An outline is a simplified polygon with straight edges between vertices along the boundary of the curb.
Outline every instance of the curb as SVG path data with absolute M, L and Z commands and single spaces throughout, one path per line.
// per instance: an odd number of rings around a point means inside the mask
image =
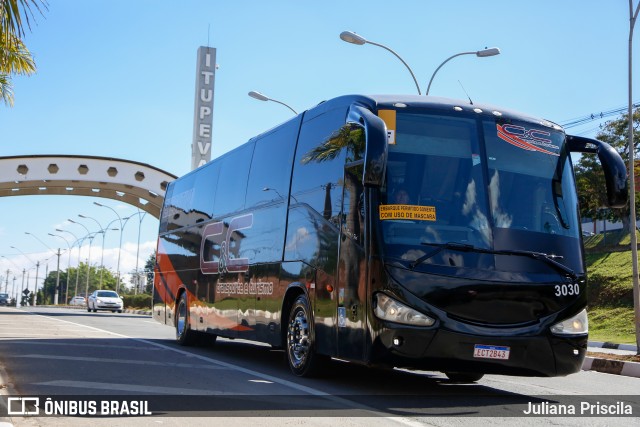
M 583 363 L 582 368 L 583 371 L 588 371 L 590 370 L 605 373 L 640 378 L 640 363 L 599 358 L 586 357 Z
M 152 311 L 148 310 L 136 310 L 127 309 L 123 310 L 124 313 L 135 314 L 146 315 L 150 316 L 152 315 Z
M 630 344 L 617 344 L 609 342 L 593 342 L 589 341 L 588 347 L 599 348 L 612 349 L 632 351 L 637 352 L 637 346 Z

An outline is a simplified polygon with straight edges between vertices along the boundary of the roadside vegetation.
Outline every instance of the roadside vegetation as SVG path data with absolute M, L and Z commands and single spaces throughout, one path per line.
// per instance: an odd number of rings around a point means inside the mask
M 588 274 L 589 326 L 590 340 L 606 342 L 635 344 L 635 335 L 632 279 L 631 252 L 629 247 L 630 239 L 629 234 L 621 231 L 595 235 L 585 239 L 586 261 Z

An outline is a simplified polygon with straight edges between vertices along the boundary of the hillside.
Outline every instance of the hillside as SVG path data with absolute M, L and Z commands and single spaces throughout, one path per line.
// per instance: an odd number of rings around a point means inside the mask
M 588 285 L 590 340 L 623 343 L 635 343 L 635 329 L 633 317 L 633 298 L 631 252 L 629 248 L 630 238 L 628 233 L 617 231 L 608 232 L 605 237 L 601 234 L 585 238 L 586 259 L 588 275 Z

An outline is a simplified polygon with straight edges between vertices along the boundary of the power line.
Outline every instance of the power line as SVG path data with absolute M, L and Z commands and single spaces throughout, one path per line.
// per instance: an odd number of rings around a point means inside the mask
M 560 125 L 566 129 L 578 126 L 589 122 L 594 120 L 598 120 L 603 118 L 621 114 L 628 110 L 628 106 L 621 107 L 598 113 L 592 114 L 582 117 L 570 120 Z M 633 104 L 634 109 L 640 107 L 640 101 Z

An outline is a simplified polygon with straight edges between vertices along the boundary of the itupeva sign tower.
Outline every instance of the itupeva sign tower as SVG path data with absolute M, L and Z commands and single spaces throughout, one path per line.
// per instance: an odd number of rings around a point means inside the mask
M 194 124 L 192 148 L 192 170 L 210 161 L 211 155 L 214 88 L 216 62 L 216 49 L 202 46 L 198 48 L 194 116 Z

